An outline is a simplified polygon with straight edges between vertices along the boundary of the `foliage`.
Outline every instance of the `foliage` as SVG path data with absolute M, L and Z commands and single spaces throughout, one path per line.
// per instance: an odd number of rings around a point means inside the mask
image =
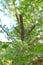
M 5 10 L 9 11 L 8 12 L 8 16 L 14 19 L 15 21 L 13 22 L 16 22 L 16 27 L 13 26 L 12 29 L 9 30 L 6 26 L 2 26 L 4 27 L 1 26 L 2 30 L 5 32 L 6 32 L 6 33 L 8 37 L 7 36 L 8 41 L 10 38 L 12 42 L 0 42 L 0 53 L 1 51 L 0 56 L 0 64 L 3 65 L 8 65 L 6 64 L 13 65 L 43 65 L 43 8 L 42 10 L 43 6 L 43 1 L 41 0 L 37 1 L 39 0 L 2 0 L 0 1 L 1 5 L 2 7 L 3 5 L 4 10 L 3 10 L 5 14 Z M 0 11 L 2 11 L 1 9 Z

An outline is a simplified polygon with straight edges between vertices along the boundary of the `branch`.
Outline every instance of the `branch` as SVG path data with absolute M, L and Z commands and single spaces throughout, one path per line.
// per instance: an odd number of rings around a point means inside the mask
M 19 14 L 20 19 L 20 23 L 21 33 L 21 40 L 24 41 L 24 27 L 23 22 L 23 18 L 21 14 Z
M 15 40 L 17 39 L 12 38 L 10 34 L 9 36 L 9 34 L 1 25 L 2 30 L 7 34 L 9 40 L 10 38 L 12 41 L 13 42 L 17 41 Z
M 0 11 L 7 15 L 7 14 L 4 10 L 0 9 Z
M 30 34 L 33 30 L 35 27 L 35 25 L 34 25 L 28 30 L 27 35 L 31 35 Z
M 1 26 L 2 30 L 8 35 L 6 36 L 10 35 L 5 31 L 7 30 L 3 30 L 5 29 Z
M 19 21 L 19 17 L 16 12 L 16 17 L 18 23 Z
M 4 10 L 0 9 L 1 12 L 6 12 Z
M 33 25 L 28 31 L 27 33 L 26 31 L 26 39 L 28 37 L 35 27 L 35 25 Z
M 23 42 L 24 38 L 24 27 L 23 22 L 23 18 L 21 14 L 20 13 L 18 16 L 16 12 L 16 17 L 19 24 L 20 24 L 21 34 L 21 39 Z
M 18 32 L 16 33 L 20 33 L 20 32 L 15 26 L 15 30 Z

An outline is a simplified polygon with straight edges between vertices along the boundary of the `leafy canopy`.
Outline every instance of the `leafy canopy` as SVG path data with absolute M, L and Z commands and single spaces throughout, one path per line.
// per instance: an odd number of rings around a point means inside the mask
M 5 13 L 10 17 L 13 18 L 14 22 L 16 22 L 16 26 L 13 26 L 10 30 L 5 26 L 2 27 L 2 24 L 1 27 L 4 32 L 6 32 L 6 33 L 8 37 L 7 39 L 9 40 L 10 38 L 12 41 L 13 42 L 8 42 L 4 43 L 0 42 L 0 50 L 1 48 L 0 53 L 1 51 L 0 56 L 0 58 L 1 62 L 0 60 L 1 65 L 8 65 L 6 64 L 13 65 L 33 65 L 31 64 L 35 65 L 35 64 L 39 65 L 43 64 L 43 62 L 41 62 L 39 61 L 43 59 L 43 53 L 42 55 L 43 49 L 43 1 L 41 0 L 37 1 L 39 0 L 1 0 L 0 3 L 3 8 L 4 9 L 0 9 L 0 11 Z M 8 13 L 6 13 L 6 10 L 7 10 Z

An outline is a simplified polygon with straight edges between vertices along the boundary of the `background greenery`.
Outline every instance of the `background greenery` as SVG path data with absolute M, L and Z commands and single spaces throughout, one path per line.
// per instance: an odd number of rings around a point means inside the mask
M 5 13 L 5 9 L 6 10 L 9 12 L 5 14 L 7 15 L 12 18 L 13 18 L 14 22 L 16 22 L 16 26 L 14 26 L 10 29 L 8 29 L 8 27 L 4 25 L 5 26 L 0 25 L 0 26 L 5 33 L 6 31 L 6 33 L 8 37 L 7 39 L 10 40 L 11 38 L 12 42 L 0 42 L 0 65 L 43 65 L 43 0 L 1 0 L 0 3 L 2 7 L 3 5 L 3 9 L 1 10 L 0 11 L 1 11 Z

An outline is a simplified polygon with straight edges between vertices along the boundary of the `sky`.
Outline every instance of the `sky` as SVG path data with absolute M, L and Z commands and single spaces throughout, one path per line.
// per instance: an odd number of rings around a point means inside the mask
M 13 19 L 9 17 L 6 15 L 5 16 L 3 12 L 0 12 L 0 17 L 2 25 L 3 27 L 3 25 L 7 25 L 7 26 L 10 30 L 12 26 L 17 24 L 15 23 L 14 23 Z M 8 42 L 7 37 L 6 39 L 6 34 L 4 33 L 0 33 L 0 41 L 4 42 Z M 1 27 L 0 29 L 1 31 Z
M 13 25 L 16 26 L 16 24 L 13 19 L 9 17 L 6 15 L 3 14 L 5 13 L 0 11 L 0 19 L 2 23 L 2 27 L 3 25 L 7 25 L 7 26 L 10 30 Z M 4 33 L 0 33 L 0 41 L 5 42 L 9 41 L 6 39 L 6 34 Z M 5 11 L 4 10 L 2 6 L 0 2 L 0 10 L 1 10 Z M 6 9 L 5 12 L 6 13 L 8 13 Z M 0 0 L 1 3 L 2 0 Z M 18 2 L 18 0 L 17 0 L 17 4 Z M 1 27 L 0 29 L 1 31 Z M 3 0 L 3 1 L 4 1 L 5 0 Z

